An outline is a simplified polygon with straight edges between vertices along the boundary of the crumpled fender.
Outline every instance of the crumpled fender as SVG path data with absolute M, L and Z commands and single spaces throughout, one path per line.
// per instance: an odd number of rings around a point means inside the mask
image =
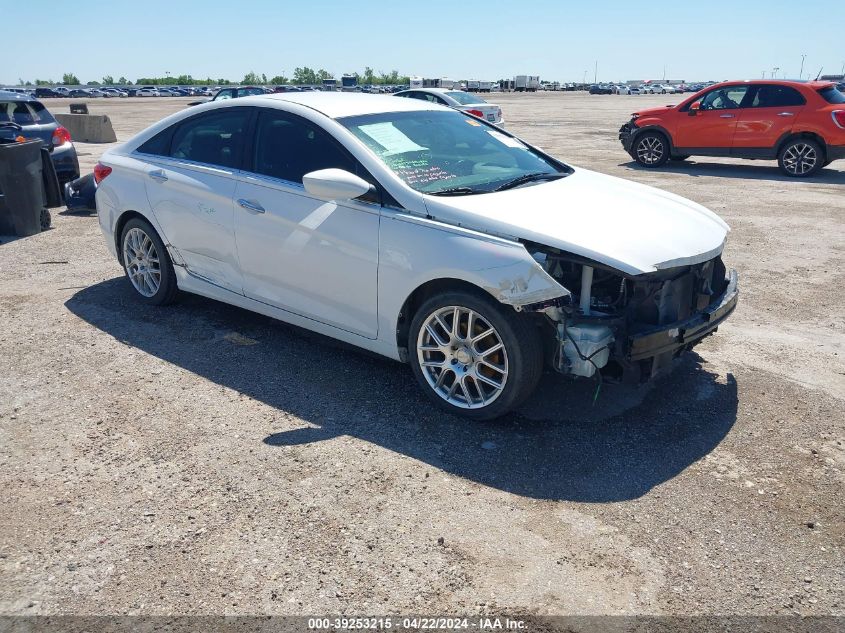
M 506 266 L 487 269 L 479 272 L 487 279 L 493 282 L 483 288 L 502 303 L 516 307 L 546 301 L 565 296 L 571 295 L 570 291 L 556 282 L 533 258 L 526 261 L 518 261 Z

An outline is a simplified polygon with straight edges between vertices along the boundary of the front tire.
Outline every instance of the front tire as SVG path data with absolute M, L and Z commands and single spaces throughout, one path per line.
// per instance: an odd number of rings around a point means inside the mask
M 502 416 L 518 406 L 534 391 L 542 373 L 543 355 L 539 332 L 526 317 L 482 294 L 464 291 L 449 291 L 429 299 L 417 310 L 410 328 L 409 343 L 412 370 L 422 388 L 435 404 L 449 413 L 479 420 L 487 420 Z
M 145 220 L 136 217 L 129 220 L 123 228 L 120 241 L 123 267 L 127 278 L 141 301 L 151 305 L 164 305 L 174 302 L 178 288 L 175 273 L 170 257 L 162 241 L 153 227 Z
M 646 168 L 657 168 L 663 166 L 668 160 L 670 156 L 669 144 L 667 139 L 661 132 L 644 132 L 637 136 L 634 142 L 632 154 L 637 163 Z
M 782 172 L 788 176 L 798 178 L 810 177 L 823 167 L 825 158 L 823 149 L 818 142 L 808 138 L 795 138 L 785 143 L 778 154 L 778 163 Z

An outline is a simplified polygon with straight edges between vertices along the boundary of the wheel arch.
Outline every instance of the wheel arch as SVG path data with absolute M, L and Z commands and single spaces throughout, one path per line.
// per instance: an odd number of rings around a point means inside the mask
M 650 124 L 643 127 L 637 127 L 634 132 L 632 139 L 632 145 L 642 133 L 649 132 L 657 132 L 662 134 L 666 138 L 669 145 L 670 153 L 674 153 L 675 148 L 672 136 L 668 130 L 664 126 L 657 124 Z
M 464 291 L 482 297 L 491 297 L 495 299 L 492 294 L 476 284 L 458 278 L 450 277 L 429 280 L 416 287 L 408 296 L 402 304 L 396 323 L 396 342 L 402 362 L 408 362 L 408 348 L 411 323 L 419 307 L 432 296 L 449 291 Z
M 827 152 L 827 145 L 823 137 L 816 132 L 808 131 L 791 131 L 784 134 L 775 146 L 775 156 L 778 157 L 783 148 L 787 143 L 800 138 L 810 139 L 818 143 L 825 155 L 824 161 L 826 160 Z
M 115 221 L 114 226 L 114 235 L 113 237 L 118 260 L 123 265 L 122 252 L 120 241 L 123 230 L 125 226 L 131 219 L 136 218 L 140 219 L 148 223 L 158 235 L 171 257 L 174 258 L 173 248 L 168 241 L 157 221 L 149 216 L 139 211 L 133 209 L 129 209 L 122 212 Z M 174 266 L 179 260 L 178 258 L 174 260 Z

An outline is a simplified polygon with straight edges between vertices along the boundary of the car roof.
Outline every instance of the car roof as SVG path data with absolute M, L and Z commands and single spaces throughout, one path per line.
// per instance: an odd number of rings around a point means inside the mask
M 773 85 L 796 86 L 806 86 L 812 89 L 820 89 L 831 85 L 835 85 L 835 82 L 824 80 L 801 80 L 767 79 L 756 79 L 752 80 L 731 80 L 717 83 L 710 86 L 711 87 L 722 85 L 736 85 L 740 84 L 759 85 Z
M 449 89 L 445 88 L 425 87 L 423 88 L 412 88 L 411 90 L 426 92 L 444 93 L 455 92 L 467 92 L 459 88 L 451 88 Z
M 445 107 L 427 101 L 408 99 L 398 99 L 391 95 L 382 95 L 347 92 L 321 92 L 308 91 L 302 92 L 280 93 L 243 97 L 237 101 L 244 103 L 263 103 L 277 101 L 281 101 L 299 104 L 310 108 L 332 118 L 337 118 L 390 112 L 439 110 Z
M 32 97 L 27 94 L 4 90 L 0 90 L 0 99 L 11 101 L 33 101 Z

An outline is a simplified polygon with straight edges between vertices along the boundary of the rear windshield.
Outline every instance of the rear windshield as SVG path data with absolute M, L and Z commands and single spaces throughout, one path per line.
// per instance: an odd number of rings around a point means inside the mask
M 52 116 L 40 102 L 34 101 L 25 102 L 23 101 L 0 101 L 0 122 L 13 122 L 19 125 L 25 125 L 46 124 L 56 122 Z
M 452 91 L 444 93 L 459 103 L 463 105 L 487 103 L 485 100 L 477 96 L 461 91 Z
M 819 90 L 819 94 L 828 102 L 834 104 L 841 104 L 845 103 L 845 94 L 841 93 L 835 86 L 832 86 Z

